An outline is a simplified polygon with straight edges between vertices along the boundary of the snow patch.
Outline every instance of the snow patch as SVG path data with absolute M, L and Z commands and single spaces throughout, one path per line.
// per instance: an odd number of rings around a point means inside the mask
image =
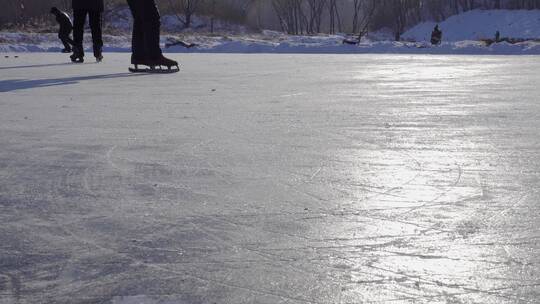
M 399 54 L 457 54 L 540 55 L 540 42 L 530 41 L 515 44 L 503 43 L 497 43 L 487 47 L 485 42 L 470 40 L 451 42 L 445 42 L 439 46 L 432 46 L 426 42 L 364 41 L 358 45 L 351 45 L 343 44 L 344 35 L 298 36 L 291 36 L 273 33 L 236 36 L 218 36 L 188 35 L 179 36 L 167 35 L 162 37 L 162 48 L 169 53 L 270 53 L 293 54 L 363 54 L 367 53 L 382 54 L 386 53 Z M 15 33 L 0 33 L 0 52 L 58 52 L 63 48 L 55 34 Z M 105 42 L 104 52 L 131 52 L 131 43 L 129 37 L 108 35 L 103 37 Z M 167 42 L 179 40 L 198 45 L 189 49 L 179 45 L 166 47 Z M 91 52 L 91 40 L 88 34 L 85 38 L 86 51 Z
M 489 38 L 494 39 L 496 31 L 499 31 L 502 37 L 529 39 L 536 39 L 540 38 L 540 10 L 475 10 L 453 16 L 438 24 L 443 32 L 443 40 L 452 42 L 468 40 L 477 40 Z M 429 41 L 433 29 L 436 23 L 432 22 L 426 22 L 417 25 L 402 35 L 403 39 L 407 40 L 422 41 Z

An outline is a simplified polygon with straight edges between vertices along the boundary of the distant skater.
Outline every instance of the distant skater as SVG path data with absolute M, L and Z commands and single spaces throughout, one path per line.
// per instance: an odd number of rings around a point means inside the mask
M 431 37 L 431 41 L 432 45 L 440 45 L 442 42 L 442 32 L 439 28 L 439 25 L 436 25 L 432 33 Z
M 127 0 L 134 19 L 133 25 L 132 48 L 131 64 L 135 66 L 131 71 L 134 72 L 147 72 L 156 71 L 156 67 L 160 68 L 163 66 L 167 67 L 169 71 L 178 71 L 178 63 L 163 56 L 160 46 L 160 15 L 155 0 Z M 144 65 L 149 67 L 150 69 L 139 70 L 138 65 Z M 171 67 L 176 67 L 177 69 L 171 70 Z
M 74 42 L 70 37 L 73 27 L 70 17 L 66 13 L 61 11 L 57 7 L 52 7 L 50 11 L 51 14 L 55 15 L 56 20 L 59 25 L 59 29 L 58 36 L 64 46 L 63 53 L 70 53 L 72 50 L 72 46 Z
M 102 14 L 104 10 L 104 0 L 72 0 L 72 5 L 74 13 L 74 43 L 73 54 L 71 58 L 73 62 L 84 62 L 84 51 L 83 42 L 84 30 L 87 14 L 89 17 L 89 23 L 92 35 L 93 49 L 94 56 L 99 63 L 103 59 L 102 50 L 103 45 L 102 34 Z

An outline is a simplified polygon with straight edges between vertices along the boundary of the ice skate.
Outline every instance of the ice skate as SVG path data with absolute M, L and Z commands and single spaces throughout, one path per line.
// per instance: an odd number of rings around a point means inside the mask
M 129 68 L 129 71 L 135 73 L 174 73 L 179 72 L 178 62 L 167 58 L 161 55 L 161 57 L 155 60 L 146 60 L 136 59 L 132 58 L 131 62 L 133 65 L 133 67 Z M 140 66 L 146 66 L 141 68 Z
M 102 52 L 100 51 L 96 52 L 94 55 L 97 63 L 98 63 L 102 62 L 104 58 Z
M 102 49 L 100 48 L 95 48 L 94 51 L 94 56 L 96 60 L 97 64 L 98 63 L 102 62 L 104 58 L 102 53 Z
M 129 71 L 132 72 L 148 72 L 153 68 L 155 68 L 155 66 L 151 66 L 148 60 L 147 60 L 140 58 L 134 58 L 132 55 L 131 61 L 132 67 L 129 68 Z M 142 66 L 144 67 L 139 67 Z
M 174 67 L 176 67 L 177 70 L 179 70 L 179 67 L 178 62 L 171 59 L 167 58 L 162 55 L 161 56 L 161 57 L 153 63 L 155 63 L 157 67 L 158 66 L 162 67 L 163 66 L 170 70 Z
M 71 61 L 74 63 L 84 63 L 84 50 L 79 46 L 74 46 L 73 49 L 73 53 L 70 57 Z
M 80 55 L 76 54 L 74 54 L 70 56 L 71 61 L 74 63 L 84 63 L 84 57 Z

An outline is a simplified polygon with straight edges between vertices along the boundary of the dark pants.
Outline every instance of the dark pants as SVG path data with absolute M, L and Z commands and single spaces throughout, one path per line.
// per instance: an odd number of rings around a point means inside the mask
M 73 44 L 74 46 L 74 42 L 70 37 L 70 33 L 71 35 L 72 29 L 70 28 L 61 28 L 58 35 L 59 39 L 62 41 L 65 50 L 70 51 L 72 46 Z
M 161 58 L 162 53 L 159 43 L 160 43 L 160 15 L 154 0 L 127 0 L 127 1 L 132 13 L 134 21 L 133 27 L 132 46 L 132 59 L 137 60 L 149 60 Z
M 96 11 L 82 10 L 74 10 L 74 50 L 77 55 L 84 56 L 83 39 L 84 32 L 84 28 L 86 21 L 86 16 L 89 15 L 89 22 L 92 35 L 94 56 L 97 57 L 101 54 L 103 45 L 102 34 L 102 16 L 101 12 Z

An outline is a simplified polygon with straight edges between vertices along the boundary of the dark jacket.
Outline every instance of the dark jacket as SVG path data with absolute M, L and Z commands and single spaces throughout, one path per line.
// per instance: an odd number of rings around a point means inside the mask
M 73 27 L 71 20 L 67 14 L 63 12 L 59 11 L 55 14 L 56 20 L 59 23 L 60 27 L 60 32 L 71 32 Z
M 441 44 L 442 40 L 442 31 L 438 28 L 440 27 L 436 26 L 433 31 L 431 37 L 431 42 L 434 46 L 435 45 Z
M 83 10 L 94 11 L 103 12 L 104 10 L 104 0 L 72 0 L 72 6 L 73 10 Z

